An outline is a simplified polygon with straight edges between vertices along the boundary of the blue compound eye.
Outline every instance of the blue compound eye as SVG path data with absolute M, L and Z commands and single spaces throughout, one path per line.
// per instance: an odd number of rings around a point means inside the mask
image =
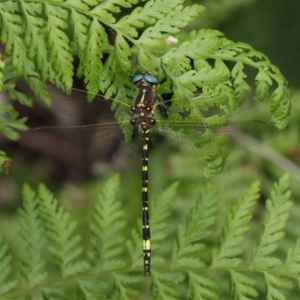
M 158 82 L 156 77 L 150 74 L 145 74 L 144 77 L 146 81 L 152 84 L 154 84 Z
M 135 83 L 143 79 L 144 75 L 140 74 L 136 76 L 133 78 L 133 83 Z
M 136 83 L 143 79 L 145 79 L 148 83 L 155 84 L 158 82 L 156 77 L 151 74 L 147 73 L 143 73 L 138 75 L 133 78 L 133 83 Z

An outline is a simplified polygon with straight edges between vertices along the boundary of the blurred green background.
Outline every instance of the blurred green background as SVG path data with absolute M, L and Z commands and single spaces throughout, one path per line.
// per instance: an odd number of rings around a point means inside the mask
M 282 247 L 289 247 L 296 236 L 300 218 L 299 202 L 300 198 L 300 171 L 299 167 L 300 153 L 298 133 L 299 124 L 300 92 L 299 72 L 300 68 L 300 4 L 299 0 L 280 1 L 262 0 L 209 0 L 205 1 L 187 1 L 191 4 L 196 2 L 208 8 L 189 29 L 211 28 L 221 30 L 230 40 L 243 42 L 264 53 L 282 72 L 289 82 L 293 95 L 292 115 L 290 125 L 275 138 L 263 144 L 232 152 L 224 169 L 219 175 L 209 178 L 204 177 L 201 170 L 205 165 L 204 158 L 186 158 L 164 153 L 151 148 L 149 164 L 149 185 L 150 201 L 174 181 L 180 181 L 178 196 L 174 203 L 172 215 L 170 219 L 170 229 L 181 222 L 199 194 L 200 189 L 208 183 L 219 188 L 222 200 L 219 210 L 219 216 L 216 233 L 222 225 L 231 204 L 235 202 L 252 182 L 257 179 L 261 181 L 261 200 L 256 208 L 253 229 L 263 230 L 260 223 L 264 213 L 264 202 L 269 195 L 272 184 L 286 171 L 292 172 L 291 186 L 294 204 L 287 230 L 288 234 Z M 141 216 L 141 159 L 138 153 L 132 156 L 122 157 L 111 164 L 107 162 L 100 162 L 92 166 L 92 172 L 82 172 L 71 166 L 64 166 L 61 162 L 36 151 L 32 151 L 15 145 L 7 141 L 1 140 L 0 145 L 14 160 L 8 175 L 0 174 L 0 231 L 4 233 L 5 239 L 14 245 L 17 229 L 16 223 L 17 217 L 16 212 L 21 203 L 21 190 L 24 182 L 29 183 L 34 189 L 40 181 L 53 190 L 57 198 L 73 212 L 79 223 L 84 224 L 88 217 L 88 210 L 95 200 L 104 180 L 115 172 L 121 172 L 121 181 L 120 200 L 127 214 L 128 234 L 131 228 L 136 226 L 136 220 Z M 261 115 L 268 111 L 268 107 L 262 104 L 242 113 L 241 117 L 247 119 L 256 118 L 258 110 Z

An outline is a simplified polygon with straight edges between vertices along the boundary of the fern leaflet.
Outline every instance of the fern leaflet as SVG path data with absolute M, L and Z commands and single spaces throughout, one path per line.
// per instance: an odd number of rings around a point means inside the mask
M 46 232 L 47 237 L 54 243 L 49 249 L 53 256 L 60 270 L 63 278 L 86 270 L 89 268 L 89 264 L 85 261 L 78 260 L 78 258 L 81 254 L 83 249 L 78 245 L 81 239 L 78 235 L 73 235 L 76 227 L 76 223 L 70 220 L 70 214 L 63 209 L 63 207 L 59 206 L 57 201 L 43 185 L 39 186 L 38 196 L 40 200 L 39 210 Z
M 124 238 L 119 236 L 117 239 L 116 236 L 122 231 L 125 226 L 125 222 L 122 218 L 125 212 L 120 209 L 120 202 L 117 198 L 117 194 L 119 185 L 119 176 L 115 175 L 109 179 L 103 188 L 102 192 L 99 197 L 97 202 L 95 203 L 94 212 L 92 216 L 92 223 L 90 227 L 92 238 L 91 242 L 93 249 L 92 260 L 101 271 L 115 270 L 115 269 L 124 267 L 125 263 L 117 258 L 124 250 L 121 246 L 124 242 Z
M 24 240 L 26 244 L 24 253 L 22 257 L 20 258 L 22 263 L 22 274 L 28 281 L 31 286 L 37 285 L 46 279 L 47 275 L 44 270 L 45 266 L 45 260 L 43 256 L 43 249 L 47 241 L 45 234 L 45 230 L 43 226 L 42 221 L 39 215 L 39 200 L 35 192 L 31 190 L 28 185 L 24 185 L 23 192 L 23 209 L 18 210 L 21 217 L 20 222 L 20 234 Z
M 10 255 L 8 251 L 8 247 L 4 242 L 1 236 L 0 239 L 0 271 L 1 269 L 0 276 L 0 297 L 1 299 L 1 295 L 9 292 L 16 287 L 17 283 L 14 279 L 14 281 L 8 281 L 8 277 L 12 270 L 12 266 L 11 264 L 12 260 L 12 256 Z
M 249 210 L 255 205 L 258 198 L 259 187 L 259 183 L 255 182 L 246 192 L 243 196 L 233 207 L 227 218 L 227 223 L 224 228 L 221 236 L 219 239 L 219 248 L 214 250 L 214 255 L 212 263 L 212 267 L 223 267 L 225 266 L 230 267 L 237 266 L 241 263 L 242 259 L 238 258 L 243 252 L 241 246 L 246 234 L 250 229 L 249 222 L 252 218 L 252 214 Z

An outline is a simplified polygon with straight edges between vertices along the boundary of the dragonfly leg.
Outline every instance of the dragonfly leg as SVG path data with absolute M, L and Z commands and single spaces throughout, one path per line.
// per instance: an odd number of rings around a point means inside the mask
M 182 118 L 183 120 L 190 115 L 191 111 L 190 109 L 188 110 L 178 111 L 180 110 L 173 110 L 169 108 L 161 98 L 157 96 L 157 99 L 160 104 L 159 107 L 160 107 L 160 111 L 162 115 L 167 116 L 167 112 L 175 113 L 179 114 Z

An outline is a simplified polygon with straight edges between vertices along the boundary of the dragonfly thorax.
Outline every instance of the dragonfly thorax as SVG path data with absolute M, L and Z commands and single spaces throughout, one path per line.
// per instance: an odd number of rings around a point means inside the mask
M 154 113 L 155 108 L 154 106 L 150 107 L 146 105 L 143 103 L 139 103 L 132 109 L 134 113 L 133 118 L 131 122 L 132 124 L 137 126 L 142 133 L 149 129 L 151 129 L 154 124 L 155 124 Z

